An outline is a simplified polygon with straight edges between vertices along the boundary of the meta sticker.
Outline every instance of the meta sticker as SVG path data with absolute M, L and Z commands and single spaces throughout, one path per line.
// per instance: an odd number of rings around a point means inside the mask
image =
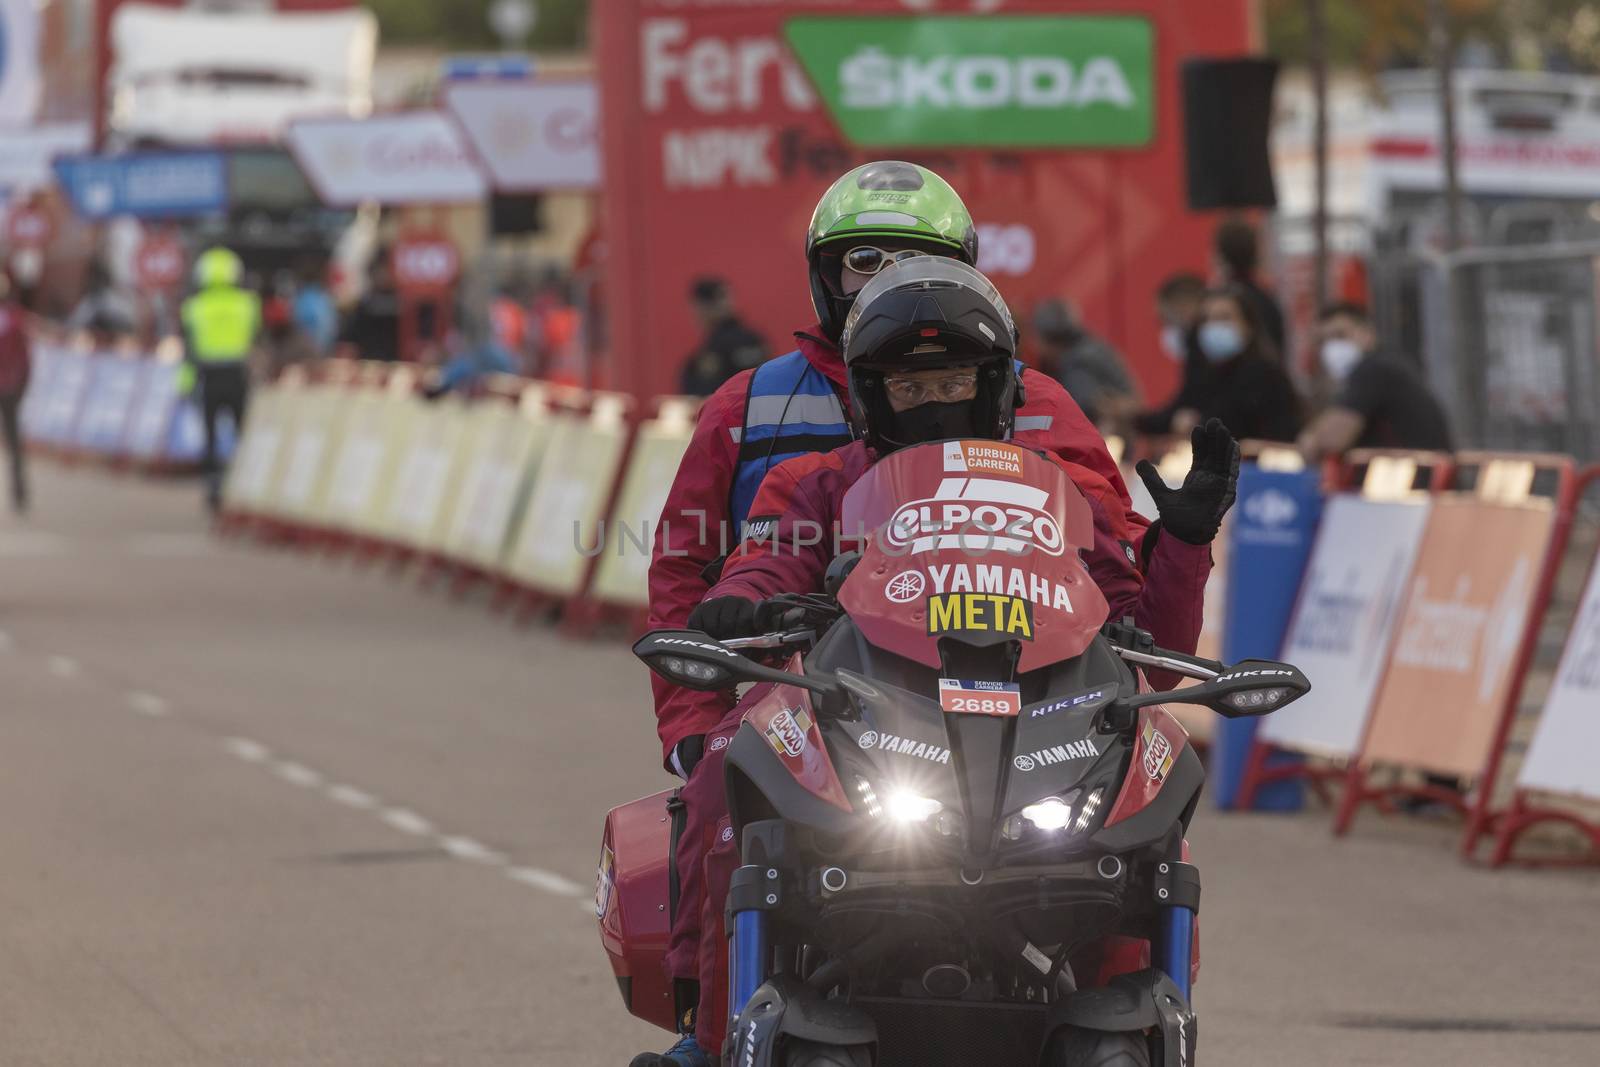
M 1020 685 L 1016 683 L 940 678 L 939 682 L 940 704 L 945 713 L 975 714 L 1010 717 L 1019 715 L 1021 708 Z

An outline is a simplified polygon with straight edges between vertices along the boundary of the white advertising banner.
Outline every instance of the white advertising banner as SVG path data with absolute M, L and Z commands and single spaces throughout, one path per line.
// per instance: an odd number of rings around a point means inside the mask
M 39 61 L 39 8 L 43 6 L 35 0 L 0 0 L 0 126 L 18 127 L 30 123 L 36 114 L 42 91 L 42 82 Z
M 1594 755 L 1600 748 L 1600 565 L 1592 568 L 1551 689 L 1518 778 L 1519 787 L 1600 798 L 1600 766 Z
M 1312 683 L 1311 693 L 1262 721 L 1259 737 L 1273 745 L 1343 758 L 1357 751 L 1392 644 L 1400 608 L 1410 581 L 1431 507 L 1426 503 L 1376 501 L 1340 494 L 1327 501 L 1300 595 L 1284 645 L 1282 659 L 1301 668 Z
M 419 111 L 357 119 L 333 118 L 300 120 L 291 124 L 287 138 L 288 146 L 324 204 L 349 208 L 368 201 L 387 204 L 464 202 L 480 200 L 487 194 L 487 182 L 457 126 L 443 112 Z
M 0 190 L 25 190 L 45 187 L 54 180 L 51 165 L 56 156 L 88 152 L 92 142 L 92 129 L 88 122 L 65 122 L 8 130 L 0 138 Z
M 555 189 L 595 189 L 601 180 L 598 136 L 599 108 L 596 87 L 589 81 L 551 82 L 458 82 L 446 88 L 446 104 L 465 132 L 497 189 L 508 192 L 531 192 Z

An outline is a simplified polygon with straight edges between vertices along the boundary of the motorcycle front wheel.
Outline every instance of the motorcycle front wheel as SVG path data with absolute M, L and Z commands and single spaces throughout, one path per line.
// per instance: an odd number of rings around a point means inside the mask
M 1143 1033 L 1109 1033 L 1081 1030 L 1074 1030 L 1051 1041 L 1041 1062 L 1042 1067 L 1151 1067 L 1150 1043 Z
M 831 1046 L 803 1040 L 789 1040 L 783 1047 L 782 1067 L 872 1067 L 872 1058 L 869 1048 L 861 1046 Z

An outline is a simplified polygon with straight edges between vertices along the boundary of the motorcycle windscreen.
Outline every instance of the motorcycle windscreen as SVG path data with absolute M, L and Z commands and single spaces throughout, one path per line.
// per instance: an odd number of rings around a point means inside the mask
M 1078 553 L 1093 546 L 1093 522 L 1088 503 L 1060 466 L 1027 448 L 996 441 L 962 440 L 921 445 L 897 451 L 874 465 L 847 493 L 841 512 L 841 531 L 865 544 L 862 558 L 840 590 L 839 602 L 871 644 L 936 669 L 941 665 L 937 642 L 947 638 L 980 647 L 1016 640 L 1021 646 L 1019 669 L 1023 673 L 1081 654 L 1105 621 L 1108 607 Z

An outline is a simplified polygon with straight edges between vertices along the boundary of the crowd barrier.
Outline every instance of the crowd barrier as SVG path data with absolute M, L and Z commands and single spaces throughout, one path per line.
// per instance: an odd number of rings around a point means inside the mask
M 1258 733 L 1231 734 L 1204 710 L 1175 709 L 1199 741 L 1210 736 L 1213 786 L 1241 808 L 1263 803 L 1272 787 L 1304 779 L 1326 797 L 1342 782 L 1333 823 L 1342 834 L 1366 804 L 1391 812 L 1408 795 L 1444 802 L 1464 816 L 1463 854 L 1492 837 L 1492 863 L 1506 863 L 1529 826 L 1560 820 L 1586 832 L 1600 858 L 1600 826 L 1567 801 L 1600 802 L 1600 775 L 1590 757 L 1600 738 L 1600 569 L 1591 565 L 1577 616 L 1508 804 L 1495 801 L 1503 758 L 1579 495 L 1597 474 L 1580 476 L 1567 456 L 1368 454 L 1352 456 L 1336 473 L 1292 471 L 1270 447 L 1253 446 L 1241 479 L 1240 501 L 1217 543 L 1200 653 L 1214 658 L 1282 657 L 1303 667 L 1315 686 L 1304 700 L 1260 722 Z M 335 362 L 258 389 L 225 484 L 223 530 L 254 530 L 295 543 L 425 564 L 423 575 L 453 574 L 455 587 L 491 582 L 497 607 L 521 601 L 521 615 L 558 610 L 566 626 L 587 631 L 609 616 L 642 623 L 655 521 L 692 434 L 695 401 L 670 397 L 640 408 L 628 397 L 502 377 L 474 398 L 424 398 L 412 367 Z M 43 346 L 23 417 L 28 436 L 45 447 L 156 466 L 192 463 L 200 451 L 193 406 L 175 394 L 173 365 Z M 1183 446 L 1153 456 L 1170 485 L 1180 482 L 1190 460 Z M 1153 516 L 1153 503 L 1130 468 L 1127 481 L 1136 507 Z
M 182 469 L 197 466 L 203 454 L 203 424 L 195 405 L 177 392 L 177 364 L 141 355 L 83 351 L 53 342 L 40 342 L 34 346 L 32 374 L 21 412 L 23 435 L 33 448 L 68 458 L 94 458 L 152 469 Z M 218 444 L 225 456 L 232 450 L 232 425 L 224 427 Z

